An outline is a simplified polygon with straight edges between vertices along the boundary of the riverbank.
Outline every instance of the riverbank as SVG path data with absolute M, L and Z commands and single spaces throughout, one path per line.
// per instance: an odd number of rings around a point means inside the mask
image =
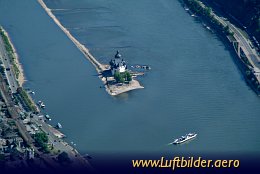
M 223 37 L 227 44 L 233 48 L 239 61 L 242 66 L 238 65 L 246 81 L 253 90 L 259 97 L 260 93 L 260 77 L 259 75 L 260 71 L 260 67 L 259 63 L 260 59 L 255 49 L 251 47 L 252 43 L 246 38 L 241 33 L 240 29 L 225 18 L 221 15 L 220 15 L 202 2 L 198 0 L 180 0 L 184 7 L 186 11 L 188 11 L 193 17 L 200 16 L 201 20 L 207 22 L 217 33 L 220 38 Z
M 67 36 L 77 47 L 89 61 L 93 64 L 99 75 L 99 77 L 102 81 L 103 82 L 107 92 L 111 95 L 113 96 L 117 95 L 130 91 L 137 89 L 141 89 L 144 88 L 144 87 L 140 85 L 140 84 L 137 80 L 133 80 L 131 83 L 120 86 L 116 85 L 109 85 L 108 83 L 102 75 L 103 72 L 109 69 L 109 66 L 107 65 L 102 64 L 91 54 L 87 48 L 83 45 L 73 36 L 71 34 L 60 22 L 56 17 L 46 5 L 43 0 L 38 0 L 38 1 L 43 8 L 52 19 L 61 29 Z
M 18 57 L 15 57 L 16 52 L 10 38 L 5 30 L 1 28 L 0 46 L 0 56 L 2 60 L 2 64 L 0 76 L 1 85 L 0 88 L 1 92 L 1 96 L 8 107 L 8 113 L 12 120 L 15 124 L 17 128 L 14 132 L 21 136 L 17 136 L 23 140 L 27 146 L 21 147 L 24 151 L 27 147 L 31 148 L 35 152 L 35 156 L 37 159 L 43 159 L 47 166 L 51 166 L 54 168 L 60 168 L 60 162 L 54 160 L 62 153 L 66 153 L 71 162 L 68 166 L 71 168 L 83 168 L 90 169 L 92 168 L 88 161 L 82 156 L 78 152 L 78 151 L 62 139 L 65 135 L 49 124 L 44 118 L 44 113 L 25 89 L 21 86 L 23 81 L 20 80 L 19 85 L 16 78 L 16 74 L 22 74 L 13 68 L 16 67 L 15 60 Z M 40 134 L 45 136 L 46 138 L 44 142 L 40 140 L 35 136 Z M 24 155 L 26 160 L 26 155 Z
M 4 43 L 10 45 L 11 47 L 11 49 L 9 53 L 12 54 L 13 60 L 12 59 L 13 66 L 15 70 L 15 75 L 17 76 L 15 76 L 20 87 L 21 86 L 23 85 L 25 81 L 25 77 L 23 68 L 19 60 L 19 55 L 18 55 L 14 46 L 11 41 L 11 39 L 8 33 L 3 27 L 0 27 L 1 29 L 1 33 L 2 31 L 4 35 L 7 39 L 7 42 L 9 43 Z

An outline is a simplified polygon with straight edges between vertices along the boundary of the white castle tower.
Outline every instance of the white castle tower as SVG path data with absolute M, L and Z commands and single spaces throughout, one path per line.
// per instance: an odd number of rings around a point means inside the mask
M 125 62 L 121 57 L 121 55 L 117 49 L 117 52 L 114 59 L 110 61 L 110 69 L 113 76 L 115 73 L 116 72 L 122 73 L 126 71 L 127 67 L 126 63 Z

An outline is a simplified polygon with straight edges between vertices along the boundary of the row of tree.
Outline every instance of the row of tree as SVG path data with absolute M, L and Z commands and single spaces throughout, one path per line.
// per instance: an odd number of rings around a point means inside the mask
M 231 15 L 232 15 L 232 17 L 237 23 L 240 27 L 247 27 L 247 32 L 251 32 L 249 33 L 253 35 L 251 36 L 255 36 L 258 41 L 260 41 L 260 1 L 258 0 L 206 0 L 217 4 L 224 11 Z
M 9 42 L 8 38 L 5 33 L 2 27 L 0 27 L 0 34 L 2 38 L 5 45 L 5 47 L 8 53 L 13 53 L 14 52 L 10 43 Z
M 221 22 L 220 24 L 219 20 L 214 17 L 212 13 L 212 9 L 211 8 L 204 5 L 198 0 L 183 0 L 185 3 L 190 9 L 192 11 L 196 14 L 204 17 L 208 19 L 215 27 L 220 29 L 226 33 L 228 35 L 233 35 L 234 33 L 230 31 L 230 30 L 229 26 L 224 26 Z
M 29 109 L 31 111 L 36 112 L 37 110 L 35 105 L 31 100 L 28 95 L 28 94 L 22 87 L 18 87 L 17 92 L 18 96 L 19 94 L 21 98 Z
M 0 36 L 1 36 L 3 41 L 5 45 L 5 48 L 12 64 L 13 65 L 13 69 L 15 73 L 16 78 L 18 78 L 20 72 L 18 67 L 17 66 L 15 62 L 15 56 L 14 51 L 8 38 L 5 32 L 4 33 L 4 29 L 0 26 Z

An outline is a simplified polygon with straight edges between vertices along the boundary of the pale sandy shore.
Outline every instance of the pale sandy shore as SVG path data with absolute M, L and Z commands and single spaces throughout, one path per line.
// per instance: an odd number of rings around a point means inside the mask
M 132 80 L 129 84 L 125 84 L 121 86 L 115 85 L 107 85 L 107 84 L 102 75 L 102 72 L 108 69 L 108 65 L 104 65 L 97 61 L 97 59 L 90 53 L 88 49 L 72 36 L 70 32 L 64 27 L 52 12 L 46 5 L 43 0 L 37 0 L 47 13 L 53 20 L 62 30 L 71 40 L 78 48 L 84 55 L 94 66 L 99 74 L 99 77 L 103 82 L 105 86 L 106 90 L 109 94 L 113 96 L 118 95 L 125 92 L 137 89 L 145 88 L 144 87 L 140 85 L 140 83 L 136 80 Z
M 123 84 L 121 85 L 117 84 L 113 85 L 109 85 L 105 84 L 106 91 L 111 95 L 114 96 L 127 92 L 133 90 L 139 89 L 143 89 L 144 87 L 140 85 L 140 83 L 136 80 L 133 79 L 129 84 Z M 106 82 L 103 77 L 102 81 L 105 83 L 106 83 Z
M 125 84 L 121 86 L 115 86 L 117 85 L 110 86 L 106 85 L 106 89 L 107 89 L 109 94 L 113 96 L 115 96 L 129 91 L 139 89 L 143 89 L 144 87 L 140 85 L 140 84 L 137 80 L 133 80 L 129 83 L 131 84 Z
M 19 86 L 22 86 L 24 84 L 25 80 L 24 71 L 22 66 L 19 61 L 19 57 L 13 44 L 11 41 L 10 37 L 8 33 L 8 32 L 5 31 L 4 28 L 2 28 L 4 32 L 4 33 L 7 37 L 10 44 L 12 48 L 14 53 L 13 52 L 14 56 L 14 62 L 16 65 L 19 71 L 19 75 L 17 79 L 17 76 L 16 78 L 19 84 Z

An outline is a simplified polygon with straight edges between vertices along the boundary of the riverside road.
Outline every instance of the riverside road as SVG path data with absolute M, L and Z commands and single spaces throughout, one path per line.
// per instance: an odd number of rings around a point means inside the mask
M 238 28 L 231 23 L 225 18 L 224 17 L 220 17 L 216 14 L 216 10 L 214 13 L 212 10 L 211 15 L 216 19 L 223 25 L 225 26 L 229 26 L 229 29 L 235 34 L 233 35 L 237 42 L 239 42 L 241 47 L 247 58 L 250 62 L 251 63 L 252 63 L 254 67 L 257 67 L 260 71 L 260 63 L 259 65 L 260 59 L 257 53 L 254 49 L 250 47 L 249 43 L 250 41 L 240 32 Z M 201 4 L 203 8 L 207 7 L 203 4 Z M 256 77 L 258 78 L 258 81 L 260 81 L 260 77 Z M 220 13 L 218 10 L 217 13 Z
M 248 43 L 250 42 L 241 32 L 238 28 L 231 23 L 225 18 L 224 17 L 220 17 L 216 14 L 214 12 L 210 13 L 221 23 L 225 26 L 229 26 L 229 29 L 235 34 L 233 35 L 236 40 L 237 41 L 239 42 L 242 49 L 248 59 L 253 66 L 258 68 L 259 70 L 260 68 L 260 63 L 259 65 L 260 59 L 255 49 L 251 48 L 250 44 Z M 204 4 L 203 6 L 205 7 Z M 259 78 L 258 80 L 260 80 Z
M 9 86 L 5 81 L 2 74 L 0 74 L 0 86 L 1 94 L 8 108 L 8 110 L 16 125 L 19 131 L 23 138 L 27 143 L 30 146 L 34 149 L 36 153 L 40 155 L 42 159 L 48 163 L 48 165 L 53 166 L 54 168 L 58 165 L 52 160 L 50 155 L 47 155 L 40 152 L 37 147 L 34 146 L 34 141 L 31 135 L 27 132 L 26 128 L 21 119 L 19 114 L 20 110 L 25 112 L 23 108 L 15 104 L 12 98 L 12 95 L 17 92 L 18 84 L 15 77 L 12 66 L 10 62 L 10 58 L 8 55 L 3 42 L 2 37 L 0 37 L 0 57 L 2 60 L 5 71 L 6 76 Z M 31 120 L 32 123 L 36 123 L 37 125 L 41 125 L 41 129 L 48 135 L 49 141 L 53 146 L 57 150 L 66 152 L 72 161 L 72 167 L 78 167 L 85 166 L 89 169 L 93 169 L 88 162 L 88 161 L 83 158 L 76 150 L 67 143 L 60 139 L 55 136 L 50 128 L 50 125 L 43 121 L 39 119 L 38 115 L 34 115 L 34 116 Z M 10 94 L 8 87 L 11 91 Z
M 13 72 L 13 68 L 11 68 L 10 57 L 8 55 L 7 51 L 6 51 L 4 43 L 2 37 L 0 37 L 0 57 L 2 61 L 3 67 L 4 67 L 6 71 L 5 70 L 6 74 L 6 77 L 8 81 L 9 85 L 10 88 L 12 93 L 16 93 L 17 92 L 18 84 L 15 77 L 15 73 Z

